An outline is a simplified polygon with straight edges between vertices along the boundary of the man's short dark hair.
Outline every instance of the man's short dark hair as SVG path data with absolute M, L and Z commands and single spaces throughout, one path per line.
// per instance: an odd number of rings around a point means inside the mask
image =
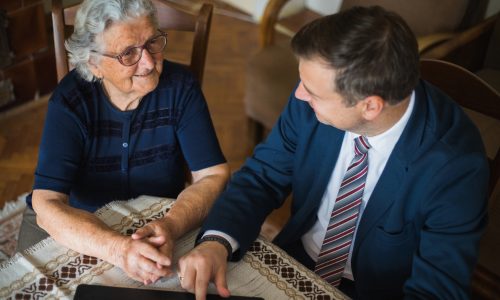
M 301 29 L 292 40 L 292 50 L 298 58 L 309 59 L 320 58 L 337 72 L 334 84 L 335 91 L 342 95 L 345 100 L 347 106 L 354 106 L 360 100 L 372 95 L 379 96 L 392 105 L 400 102 L 409 96 L 417 84 L 419 77 L 419 61 L 418 44 L 415 36 L 404 20 L 396 13 L 387 11 L 379 6 L 371 7 L 354 7 L 336 14 L 323 17 L 310 23 Z

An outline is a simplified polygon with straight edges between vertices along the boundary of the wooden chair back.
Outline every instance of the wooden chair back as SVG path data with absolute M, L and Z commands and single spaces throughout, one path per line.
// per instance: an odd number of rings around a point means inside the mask
M 428 59 L 422 59 L 420 65 L 421 76 L 427 81 L 441 90 L 463 107 L 473 110 L 481 114 L 500 120 L 500 94 L 481 79 L 467 70 L 459 66 L 444 61 Z M 500 277 L 491 270 L 491 265 L 498 265 L 498 260 L 495 255 L 491 256 L 489 253 L 498 253 L 498 244 L 497 239 L 498 227 L 500 223 L 498 219 L 498 207 L 499 203 L 494 203 L 498 197 L 498 187 L 495 191 L 500 175 L 500 151 L 497 150 L 496 154 L 493 160 L 488 159 L 490 163 L 489 194 L 490 198 L 488 207 L 488 211 L 490 218 L 488 227 L 481 241 L 479 260 L 472 278 L 471 287 L 475 294 L 479 295 L 481 299 L 497 299 L 499 289 Z
M 191 55 L 191 59 L 189 64 L 181 64 L 188 68 L 197 78 L 201 86 L 203 81 L 203 77 L 213 8 L 213 4 L 203 4 L 198 14 L 194 14 L 186 11 L 176 5 L 159 0 L 152 0 L 158 11 L 158 17 L 161 30 L 172 30 L 194 32 L 194 37 Z M 71 26 L 74 26 L 76 13 L 81 5 L 77 5 L 63 9 L 62 0 L 52 0 L 52 13 L 56 60 L 56 64 L 58 83 L 70 70 L 70 66 L 67 59 L 67 52 L 64 45 L 65 39 L 65 34 Z M 184 162 L 184 178 L 187 184 L 192 183 L 192 178 L 190 170 L 186 162 Z
M 491 117 L 500 120 L 500 94 L 492 88 L 484 81 L 469 71 L 459 66 L 444 61 L 428 59 L 422 59 L 420 63 L 420 68 L 421 76 L 427 81 L 438 88 L 449 96 L 461 106 Z M 489 207 L 491 208 L 493 204 L 493 193 L 500 177 L 500 151 L 497 152 L 493 160 L 489 159 L 490 165 L 489 191 L 490 199 Z
M 267 5 L 265 9 L 260 27 L 260 33 L 259 48 L 262 49 L 274 43 L 274 27 L 278 20 L 278 15 L 282 8 L 289 0 L 270 0 Z
M 190 64 L 184 64 L 197 78 L 201 85 L 202 83 L 210 29 L 212 15 L 213 9 L 213 5 L 205 3 L 201 8 L 198 14 L 192 14 L 173 4 L 158 0 L 152 0 L 158 11 L 158 17 L 160 25 L 160 29 L 194 32 L 194 39 Z M 69 7 L 64 9 L 62 5 L 62 0 L 52 0 L 52 13 L 54 36 L 58 82 L 69 72 L 69 68 L 66 49 L 64 45 L 65 39 L 65 29 L 69 26 L 74 26 L 76 13 L 80 5 Z
M 440 8 L 449 10 L 446 18 L 434 18 L 430 20 L 422 21 L 426 17 L 433 16 L 441 11 L 436 12 L 435 5 L 429 5 L 429 3 L 421 3 L 417 1 L 410 2 L 406 1 L 382 0 L 343 0 L 340 11 L 356 6 L 366 6 L 379 5 L 391 11 L 394 11 L 402 16 L 418 37 L 419 47 L 419 51 L 423 51 L 432 46 L 449 39 L 455 35 L 453 32 L 457 30 L 463 30 L 469 27 L 478 9 L 479 1 L 461 0 L 451 4 L 447 3 L 439 4 Z M 262 21 L 260 27 L 260 37 L 259 48 L 263 49 L 268 46 L 274 44 L 274 28 L 278 20 L 279 13 L 283 7 L 289 0 L 269 0 L 262 17 Z M 418 12 L 417 16 L 414 12 Z

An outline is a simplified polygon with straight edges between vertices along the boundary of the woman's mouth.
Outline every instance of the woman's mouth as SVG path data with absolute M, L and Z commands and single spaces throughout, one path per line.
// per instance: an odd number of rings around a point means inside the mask
M 144 77 L 146 77 L 153 73 L 153 70 L 155 69 L 153 69 L 148 72 L 144 74 L 139 75 L 135 75 L 135 76 L 143 78 Z

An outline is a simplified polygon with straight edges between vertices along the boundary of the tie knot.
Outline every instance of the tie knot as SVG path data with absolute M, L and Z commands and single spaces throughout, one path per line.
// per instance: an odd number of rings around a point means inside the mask
M 366 153 L 371 147 L 371 146 L 369 143 L 367 138 L 363 136 L 360 136 L 354 139 L 355 145 L 355 151 L 356 155 L 362 155 Z

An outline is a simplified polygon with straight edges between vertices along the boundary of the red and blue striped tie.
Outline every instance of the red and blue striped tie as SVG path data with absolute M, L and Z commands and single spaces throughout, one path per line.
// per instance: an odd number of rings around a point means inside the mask
M 354 140 L 355 144 L 355 156 L 347 170 L 340 187 L 334 206 L 322 246 L 316 263 L 315 272 L 321 277 L 333 286 L 339 285 L 346 263 L 356 226 L 366 180 L 368 169 L 368 149 L 371 147 L 366 137 L 360 136 Z

